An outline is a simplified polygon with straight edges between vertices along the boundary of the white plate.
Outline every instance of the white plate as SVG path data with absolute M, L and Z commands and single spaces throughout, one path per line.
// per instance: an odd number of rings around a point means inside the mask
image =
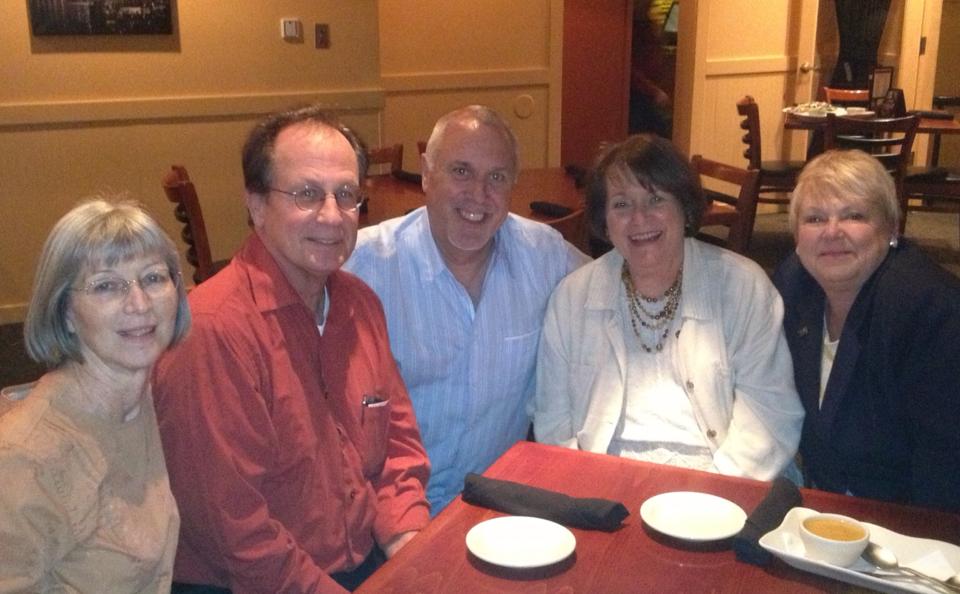
M 717 496 L 698 492 L 668 492 L 651 497 L 641 505 L 640 514 L 644 522 L 657 531 L 676 538 L 692 541 L 712 541 L 730 537 L 738 533 L 743 527 L 746 515 L 742 508 L 730 501 Z
M 794 107 L 783 108 L 783 112 L 786 113 L 803 118 L 808 118 L 821 119 L 826 118 L 827 112 L 819 110 L 813 111 L 808 111 Z M 834 107 L 832 112 L 837 116 L 844 116 L 848 114 L 846 108 L 840 107 Z
M 859 118 L 872 118 L 876 115 L 874 111 L 863 108 L 847 108 L 846 117 Z
M 487 562 L 506 567 L 517 568 L 530 568 L 544 566 L 559 562 L 569 556 L 575 550 L 576 540 L 572 532 L 562 525 L 540 518 L 521 516 L 505 516 L 484 521 L 471 528 L 466 535 L 466 547 L 477 557 Z
M 898 578 L 891 580 L 860 573 L 854 570 L 872 570 L 872 566 L 859 558 L 849 569 L 806 558 L 804 546 L 798 532 L 802 520 L 818 512 L 807 508 L 795 507 L 788 512 L 780 526 L 762 537 L 759 542 L 761 546 L 795 568 L 842 581 L 888 593 L 905 592 L 930 593 L 938 591 L 911 579 Z M 898 558 L 901 565 L 908 566 L 937 578 L 945 579 L 960 571 L 960 547 L 945 542 L 906 536 L 867 522 L 862 522 L 869 528 L 871 540 L 891 550 Z

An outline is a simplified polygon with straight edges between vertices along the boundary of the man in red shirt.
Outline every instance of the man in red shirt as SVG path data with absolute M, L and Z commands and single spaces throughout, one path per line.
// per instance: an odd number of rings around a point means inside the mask
M 156 405 L 172 488 L 183 519 L 175 566 L 175 592 L 337 592 L 352 588 L 413 537 L 429 520 L 424 488 L 430 471 L 409 398 L 391 354 L 382 307 L 374 293 L 354 276 L 339 270 L 354 248 L 366 155 L 354 133 L 314 107 L 272 115 L 253 129 L 242 152 L 247 203 L 254 231 L 225 269 L 189 294 L 194 323 L 190 336 L 157 365 L 154 377 Z

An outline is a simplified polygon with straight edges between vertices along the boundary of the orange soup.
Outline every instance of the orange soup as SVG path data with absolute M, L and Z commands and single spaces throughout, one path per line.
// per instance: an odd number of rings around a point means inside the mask
M 810 532 L 823 538 L 841 541 L 855 541 L 864 537 L 865 533 L 862 528 L 849 522 L 844 521 L 832 518 L 809 518 L 803 521 L 804 527 Z

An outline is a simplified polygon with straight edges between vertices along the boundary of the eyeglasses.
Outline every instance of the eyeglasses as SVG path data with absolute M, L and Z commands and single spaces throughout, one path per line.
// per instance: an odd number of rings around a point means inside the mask
M 327 197 L 331 195 L 333 196 L 339 209 L 344 212 L 354 212 L 360 207 L 366 198 L 362 189 L 352 185 L 345 185 L 329 192 L 308 185 L 297 191 L 287 191 L 275 188 L 268 188 L 272 191 L 293 197 L 297 207 L 304 211 L 314 212 L 321 208 Z
M 123 300 L 128 294 L 131 288 L 135 284 L 140 287 L 141 291 L 151 298 L 160 298 L 165 296 L 179 284 L 179 273 L 174 277 L 166 269 L 150 271 L 140 278 L 129 280 L 118 277 L 101 277 L 90 281 L 80 287 L 71 290 L 81 292 L 103 303 L 113 303 Z

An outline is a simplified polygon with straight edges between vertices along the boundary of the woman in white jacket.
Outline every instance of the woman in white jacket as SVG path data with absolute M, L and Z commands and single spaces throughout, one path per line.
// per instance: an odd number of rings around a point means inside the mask
M 782 328 L 783 306 L 779 295 L 761 268 L 749 259 L 694 239 L 705 205 L 697 174 L 669 141 L 640 134 L 610 148 L 600 160 L 587 191 L 587 210 L 593 232 L 613 243 L 614 250 L 568 276 L 555 290 L 548 305 L 539 352 L 536 395 L 531 405 L 536 439 L 541 442 L 738 476 L 769 480 L 785 469 L 796 452 L 804 412 L 794 388 L 791 359 Z

